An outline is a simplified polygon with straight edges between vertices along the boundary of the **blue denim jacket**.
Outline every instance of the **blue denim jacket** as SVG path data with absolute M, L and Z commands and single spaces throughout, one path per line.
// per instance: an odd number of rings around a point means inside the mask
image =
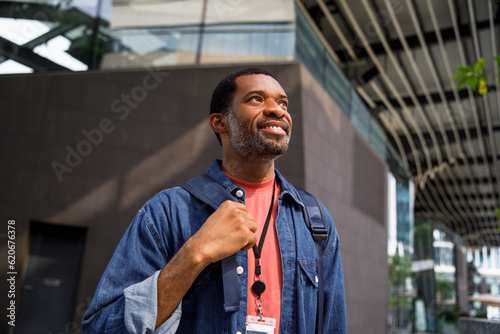
M 92 302 L 82 321 L 83 333 L 155 333 L 157 300 L 156 281 L 160 271 L 181 247 L 201 226 L 212 212 L 180 186 L 159 192 L 141 208 L 120 242 L 101 279 Z M 281 187 L 278 212 L 275 224 L 280 248 L 283 280 L 280 333 L 315 333 L 317 302 L 317 275 L 315 246 L 312 237 L 303 220 L 302 203 L 296 196 L 290 184 L 276 170 L 276 175 Z M 247 252 L 238 251 L 236 255 L 237 265 L 243 268 L 243 273 L 239 274 L 240 306 L 239 311 L 231 313 L 224 312 L 221 266 L 220 261 L 205 268 L 197 278 L 171 317 L 157 329 L 156 333 L 245 333 L 245 322 L 247 311 Z M 324 333 L 346 333 L 346 321 L 344 287 L 338 235 L 329 212 L 324 208 L 328 237 L 323 246 L 324 284 Z M 207 173 L 231 193 L 242 190 L 226 177 L 221 170 L 220 161 L 215 161 Z M 240 200 L 244 203 L 244 195 Z

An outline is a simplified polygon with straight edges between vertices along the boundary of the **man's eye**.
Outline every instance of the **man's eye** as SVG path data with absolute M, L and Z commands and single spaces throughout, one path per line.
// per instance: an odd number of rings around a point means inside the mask
M 259 102 L 263 100 L 258 96 L 254 96 L 250 98 L 249 101 L 255 101 Z
M 280 105 L 286 108 L 288 105 L 289 104 L 285 101 L 282 101 L 278 103 L 280 104 Z

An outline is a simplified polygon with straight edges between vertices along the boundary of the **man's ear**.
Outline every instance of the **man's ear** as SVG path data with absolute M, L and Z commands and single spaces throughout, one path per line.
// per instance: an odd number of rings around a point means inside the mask
M 221 113 L 213 113 L 212 115 L 211 113 L 209 120 L 209 124 L 213 131 L 218 134 L 225 133 L 227 132 L 227 119 L 225 114 Z

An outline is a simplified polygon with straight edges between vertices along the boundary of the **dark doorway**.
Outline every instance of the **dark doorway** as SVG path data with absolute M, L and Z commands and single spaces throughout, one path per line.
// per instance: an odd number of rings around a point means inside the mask
M 30 230 L 31 243 L 30 248 L 30 255 L 18 311 L 18 317 L 15 328 L 15 334 L 34 333 L 66 333 L 67 327 L 72 325 L 75 309 L 80 272 L 86 237 L 87 228 L 75 227 L 32 222 Z

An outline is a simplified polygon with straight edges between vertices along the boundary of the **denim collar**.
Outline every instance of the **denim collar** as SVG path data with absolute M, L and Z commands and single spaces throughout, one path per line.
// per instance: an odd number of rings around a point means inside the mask
M 216 159 L 206 173 L 220 184 L 231 193 L 234 194 L 238 190 L 243 189 L 234 184 L 224 173 L 221 168 L 222 162 L 220 159 Z M 282 198 L 286 196 L 290 196 L 295 202 L 302 206 L 304 206 L 301 200 L 299 200 L 292 185 L 283 177 L 279 171 L 275 169 L 275 174 L 277 179 L 280 184 L 281 188 L 281 192 L 278 198 Z

